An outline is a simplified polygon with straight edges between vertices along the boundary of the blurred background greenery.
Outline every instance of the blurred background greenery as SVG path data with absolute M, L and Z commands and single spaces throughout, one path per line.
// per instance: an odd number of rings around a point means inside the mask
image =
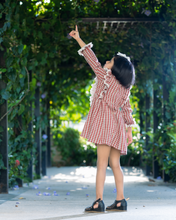
M 46 143 L 41 146 L 42 152 L 47 150 L 48 137 L 51 137 L 52 165 L 62 166 L 73 165 L 95 165 L 96 149 L 94 145 L 79 138 L 80 131 L 73 130 L 69 123 L 80 123 L 87 115 L 90 108 L 89 98 L 91 85 L 94 79 L 95 75 L 86 62 L 77 52 L 80 48 L 76 41 L 67 34 L 78 25 L 80 36 L 86 43 L 92 42 L 94 51 L 102 65 L 113 56 L 115 51 L 119 51 L 129 56 L 135 67 L 136 75 L 136 83 L 131 90 L 130 102 L 133 110 L 133 115 L 139 127 L 133 129 L 133 143 L 128 146 L 128 154 L 121 157 L 121 166 L 139 166 L 143 167 L 147 165 L 151 168 L 149 173 L 153 174 L 154 160 L 158 162 L 160 177 L 163 170 L 175 181 L 176 171 L 175 167 L 176 161 L 175 145 L 176 141 L 176 74 L 176 25 L 175 21 L 176 1 L 172 0 L 144 1 L 121 0 L 117 1 L 97 0 L 64 0 L 60 1 L 56 0 L 39 1 L 27 0 L 23 1 L 8 0 L 0 2 L 0 16 L 1 20 L 0 35 L 0 57 L 1 61 L 0 72 L 0 80 L 7 86 L 0 91 L 0 106 L 7 100 L 8 108 L 8 143 L 9 177 L 10 184 L 17 177 L 23 179 L 27 178 L 27 171 L 30 160 L 35 169 L 37 165 L 37 142 L 34 135 L 39 131 L 43 134 L 39 142 Z M 105 29 L 105 18 L 114 18 L 119 19 L 119 23 L 107 23 Z M 97 18 L 99 22 L 87 22 L 82 18 Z M 4 168 L 4 159 L 0 153 L 0 171 Z M 40 106 L 40 115 L 35 115 L 36 101 Z M 17 169 L 13 166 L 16 159 L 21 162 Z M 124 18 L 133 19 L 133 22 L 123 23 Z M 157 126 L 154 130 L 154 122 L 157 117 Z M 137 19 L 144 19 L 144 22 L 137 22 Z M 0 126 L 0 136 L 4 127 Z M 57 162 L 55 157 L 57 153 L 58 157 Z M 153 20 L 158 22 L 146 22 Z M 29 125 L 33 126 L 31 131 Z M 71 139 L 67 139 L 67 134 Z

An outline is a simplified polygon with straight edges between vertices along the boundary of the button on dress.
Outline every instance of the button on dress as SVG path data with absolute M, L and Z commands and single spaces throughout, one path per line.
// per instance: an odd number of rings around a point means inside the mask
M 136 126 L 136 122 L 132 116 L 132 111 L 129 99 L 131 87 L 127 89 L 121 85 L 112 73 L 110 69 L 102 67 L 96 56 L 91 48 L 93 47 L 92 41 L 88 44 L 87 44 L 78 51 L 79 55 L 83 56 L 94 72 L 96 76 L 95 78 L 95 82 L 92 86 L 91 90 L 90 105 L 90 109 L 87 118 L 80 136 L 86 138 L 90 142 L 96 144 L 105 144 L 118 150 L 120 150 L 120 155 L 127 155 L 127 140 L 126 127 L 131 126 Z

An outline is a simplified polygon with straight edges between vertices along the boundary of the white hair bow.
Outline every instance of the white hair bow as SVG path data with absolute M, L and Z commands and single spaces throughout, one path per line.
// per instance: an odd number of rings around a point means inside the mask
M 129 62 L 131 62 L 130 57 L 127 57 L 126 54 L 123 54 L 119 52 L 116 54 L 126 58 L 126 60 L 127 58 Z

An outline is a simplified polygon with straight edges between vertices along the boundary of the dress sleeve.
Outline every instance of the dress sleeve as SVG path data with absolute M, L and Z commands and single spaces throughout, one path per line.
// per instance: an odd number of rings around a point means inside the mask
M 96 74 L 97 78 L 103 79 L 104 81 L 104 76 L 106 73 L 106 71 L 102 68 L 101 64 L 98 60 L 96 56 L 92 50 L 91 47 L 92 49 L 93 45 L 91 41 L 90 43 L 86 45 L 80 49 L 78 50 L 78 54 L 82 56 L 84 56 L 85 59 L 90 66 L 94 72 Z
M 130 92 L 130 90 L 128 94 L 128 95 L 123 105 L 124 106 L 121 106 L 122 111 L 121 109 L 122 116 L 126 125 L 126 127 L 132 127 L 132 126 L 136 127 L 137 125 L 134 118 L 133 119 L 132 112 L 134 110 L 132 110 L 129 98 Z

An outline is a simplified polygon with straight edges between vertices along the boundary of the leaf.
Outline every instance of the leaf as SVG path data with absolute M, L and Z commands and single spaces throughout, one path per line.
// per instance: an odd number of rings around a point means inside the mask
M 2 10 L 4 8 L 2 4 L 0 2 L 0 10 Z
M 41 31 L 39 31 L 38 34 L 39 39 L 42 39 L 43 37 L 43 35 Z
M 32 79 L 31 83 L 30 83 L 33 88 L 36 86 L 36 80 L 37 79 L 33 78 Z
M 11 115 L 10 119 L 11 117 L 11 120 L 15 117 L 18 112 L 16 108 L 15 107 L 12 111 Z
M 170 113 L 168 113 L 167 110 L 165 114 L 167 119 L 170 119 L 171 117 Z
M 22 104 L 20 104 L 20 108 L 18 112 L 18 115 L 20 115 L 24 112 L 25 108 L 26 107 Z
M 17 87 L 16 91 L 17 89 L 17 93 L 19 93 L 21 89 L 20 87 Z
M 24 66 L 21 68 L 21 73 L 24 77 L 26 74 L 26 70 Z
M 23 78 L 24 76 L 21 74 L 19 74 L 19 78 Z
M 21 54 L 23 50 L 24 45 L 19 45 L 18 48 L 18 53 Z
M 24 66 L 28 65 L 27 64 L 27 60 L 24 56 L 21 60 L 21 64 Z
M 22 78 L 20 78 L 20 84 L 22 88 L 24 85 L 24 77 Z
M 159 62 L 156 62 L 154 68 L 155 70 L 159 64 Z
M 12 57 L 8 57 L 6 63 L 8 68 L 9 66 L 10 68 L 11 63 L 12 65 L 13 59 Z
M 8 70 L 4 68 L 0 68 L 0 74 L 7 71 Z
M 11 22 L 6 22 L 6 25 L 9 29 L 11 25 Z M 10 15 L 9 18 L 6 20 L 10 20 Z
M 8 106 L 10 108 L 16 105 L 19 101 L 20 100 L 16 100 L 14 101 L 9 103 Z M 11 121 L 11 123 L 12 123 L 12 122 Z M 12 127 L 13 127 L 13 126 L 12 125 Z
M 8 91 L 4 91 L 4 93 L 2 93 L 2 98 L 6 100 L 8 100 L 11 95 Z
M 38 16 L 37 16 L 36 20 L 38 19 L 42 19 L 46 17 L 44 16 L 40 15 Z
M 35 64 L 33 65 L 38 66 L 38 62 L 39 61 L 35 60 Z
M 47 64 L 47 62 L 46 58 L 42 57 L 41 65 L 42 64 L 43 66 L 46 62 Z

